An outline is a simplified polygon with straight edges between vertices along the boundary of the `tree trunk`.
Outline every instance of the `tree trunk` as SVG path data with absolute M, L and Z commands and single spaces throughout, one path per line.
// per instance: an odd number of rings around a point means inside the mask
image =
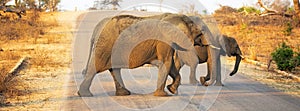
M 293 16 L 284 12 L 280 12 L 276 10 L 271 9 L 267 7 L 263 4 L 262 0 L 258 0 L 258 2 L 257 2 L 259 6 L 265 9 L 265 11 L 264 12 L 260 14 L 260 16 L 273 15 L 282 15 L 286 17 L 291 17 Z M 294 0 L 294 2 L 296 1 L 300 2 L 298 0 Z
M 15 4 L 17 8 L 18 7 L 20 6 L 20 0 L 15 0 Z
M 294 9 L 298 18 L 300 19 L 300 5 L 299 0 L 293 0 L 294 5 Z
M 257 0 L 259 1 L 257 2 L 260 6 L 261 7 L 265 9 L 265 13 L 278 13 L 278 11 L 270 9 L 264 5 L 262 1 L 261 0 Z

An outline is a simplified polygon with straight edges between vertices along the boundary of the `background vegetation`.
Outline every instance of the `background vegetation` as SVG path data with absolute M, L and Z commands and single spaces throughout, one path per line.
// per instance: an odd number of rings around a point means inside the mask
M 263 0 L 257 0 L 262 3 L 255 6 L 245 6 L 237 9 L 225 6 L 221 7 L 220 9 L 215 11 L 214 16 L 218 22 L 220 28 L 222 33 L 232 36 L 236 38 L 240 45 L 244 55 L 249 59 L 255 60 L 263 63 L 268 64 L 270 60 L 274 60 L 274 64 L 277 65 L 272 67 L 292 72 L 296 74 L 300 73 L 295 61 L 295 58 L 299 52 L 300 45 L 298 41 L 300 41 L 300 32 L 299 34 L 300 23 L 298 14 L 296 10 L 296 6 L 290 4 L 289 0 L 277 0 L 273 1 Z M 288 58 L 287 55 L 281 54 L 282 47 L 275 47 L 278 46 L 282 46 L 283 42 L 287 46 L 294 52 L 291 58 L 282 60 L 281 61 L 285 61 L 285 63 L 278 63 L 280 57 L 284 58 Z M 284 64 L 286 68 L 283 68 L 282 64 Z M 277 53 L 281 53 L 277 55 Z M 274 54 L 271 53 L 274 52 Z
M 51 11 L 53 12 L 58 10 L 58 7 L 57 7 L 61 0 L 0 0 L 0 5 L 4 6 L 7 2 L 12 1 L 14 1 L 16 6 L 16 7 L 20 7 L 25 8 L 30 10 L 32 9 L 36 9 L 40 11 Z
M 0 67 L 0 107 L 5 104 L 5 98 L 29 93 L 28 90 L 20 90 L 19 87 L 24 86 L 23 82 L 16 79 L 11 80 L 13 81 L 4 81 L 9 77 L 8 73 L 16 64 L 22 57 L 28 56 L 32 58 L 30 64 L 31 67 L 43 67 L 47 65 L 51 65 L 56 64 L 49 56 L 50 51 L 41 50 L 37 50 L 36 46 L 43 46 L 38 44 L 46 44 L 55 43 L 60 40 L 56 40 L 61 35 L 52 35 L 47 32 L 53 27 L 59 26 L 56 20 L 49 20 L 52 18 L 48 18 L 45 21 L 44 11 L 57 11 L 57 5 L 61 0 L 21 0 L 14 0 L 16 5 L 17 6 L 10 6 L 4 5 L 11 0 L 0 0 L 0 6 L 2 7 L 0 11 Z M 18 17 L 18 14 L 21 10 L 25 10 L 25 13 L 21 14 L 22 17 Z M 3 12 L 8 10 L 11 12 Z
M 287 71 L 291 71 L 297 66 L 298 66 L 300 61 L 299 60 L 299 51 L 297 55 L 290 47 L 290 45 L 289 47 L 286 43 L 282 43 L 275 51 L 271 53 L 272 57 L 272 58 L 276 63 L 277 66 L 279 70 Z

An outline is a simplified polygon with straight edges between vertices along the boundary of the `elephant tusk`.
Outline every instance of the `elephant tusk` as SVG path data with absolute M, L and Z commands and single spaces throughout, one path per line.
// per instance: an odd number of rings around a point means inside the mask
M 214 49 L 220 50 L 221 48 L 215 46 L 210 44 L 209 46 Z
M 243 59 L 241 60 L 247 59 L 242 55 L 239 56 Z

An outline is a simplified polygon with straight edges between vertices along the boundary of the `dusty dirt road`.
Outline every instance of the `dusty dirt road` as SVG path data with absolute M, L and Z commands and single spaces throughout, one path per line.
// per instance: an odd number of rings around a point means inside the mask
M 151 93 L 155 90 L 157 77 L 157 69 L 153 67 L 144 67 L 131 70 L 122 70 L 123 74 L 123 78 L 126 86 L 133 94 L 129 96 L 114 96 L 114 84 L 110 75 L 107 71 L 97 75 L 92 83 L 91 90 L 95 97 L 88 97 L 80 98 L 76 93 L 79 85 L 83 79 L 81 72 L 85 65 L 88 56 L 89 46 L 89 42 L 93 29 L 97 22 L 106 17 L 116 13 L 114 12 L 107 11 L 105 12 L 92 12 L 86 13 L 79 25 L 80 30 L 76 30 L 77 34 L 73 43 L 73 56 L 72 73 L 70 74 L 69 81 L 65 86 L 65 87 L 68 92 L 65 93 L 65 98 L 60 110 L 98 110 L 102 111 L 137 110 L 168 110 L 179 111 L 183 110 L 187 111 L 206 110 L 217 111 L 221 110 L 226 111 L 240 111 L 247 110 L 252 111 L 256 110 L 261 111 L 271 110 L 278 111 L 284 110 L 291 111 L 298 111 L 300 108 L 300 98 L 286 94 L 247 77 L 240 73 L 251 73 L 256 70 L 247 69 L 242 63 L 239 73 L 232 77 L 228 77 L 227 75 L 223 75 L 225 87 L 216 87 L 212 86 L 208 87 L 188 85 L 188 67 L 184 67 L 181 71 L 182 75 L 182 85 L 180 86 L 178 95 L 174 95 L 166 97 L 154 97 Z M 222 73 L 227 74 L 233 67 L 223 58 Z M 206 73 L 205 63 L 197 67 L 197 77 Z M 121 13 L 130 13 L 128 12 L 118 12 Z M 144 13 L 140 15 L 148 15 Z M 169 78 L 167 82 L 171 82 Z

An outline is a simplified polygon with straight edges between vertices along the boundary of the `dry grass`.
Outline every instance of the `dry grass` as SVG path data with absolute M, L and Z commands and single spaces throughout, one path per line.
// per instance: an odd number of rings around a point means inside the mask
M 14 61 L 19 60 L 22 54 L 23 56 L 22 52 L 14 50 L 15 49 L 10 49 L 12 44 L 14 42 L 18 43 L 21 39 L 22 40 L 39 35 L 42 31 L 42 29 L 43 27 L 39 25 L 33 25 L 29 23 L 33 21 L 30 19 L 9 19 L 11 18 L 5 16 L 1 16 L 0 20 L 0 25 L 2 26 L 0 29 L 0 50 L 1 48 L 0 55 L 1 60 L 0 62 L 3 67 L 2 68 L 0 74 L 1 76 L 0 81 L 1 86 L 3 86 L 3 81 L 5 78 L 8 71 L 13 67 Z M 3 87 L 1 87 L 0 90 L 2 92 L 8 88 Z M 41 22 L 35 21 L 38 24 Z M 32 15 L 27 15 L 30 16 Z
M 300 27 L 295 27 L 295 23 L 293 26 L 293 29 L 290 35 L 286 35 L 285 32 L 288 23 L 293 23 L 295 19 L 291 18 L 284 17 L 277 15 L 263 17 L 252 15 L 244 15 L 236 13 L 231 14 L 216 14 L 214 15 L 217 20 L 219 24 L 219 27 L 222 33 L 236 38 L 236 39 L 239 44 L 244 56 L 250 59 L 259 61 L 267 64 L 271 57 L 271 53 L 278 47 L 280 43 L 285 42 L 295 51 L 299 51 L 300 43 L 300 32 L 297 30 L 300 30 Z
M 1 84 L 0 84 L 0 88 L 2 92 L 5 88 L 6 89 L 4 82 L 5 78 L 5 75 L 7 72 L 4 67 L 1 67 L 0 70 L 0 83 L 3 83 Z M 3 103 L 3 101 L 0 101 L 0 103 Z
M 54 68 L 59 68 L 63 66 L 68 66 L 65 64 L 69 64 L 70 60 L 64 60 L 66 61 L 59 60 L 53 56 L 66 53 L 63 47 L 56 49 L 58 45 L 54 45 L 59 43 L 65 35 L 63 34 L 50 32 L 54 27 L 59 27 L 59 23 L 54 17 L 41 15 L 37 12 L 30 12 L 21 19 L 13 19 L 6 17 L 1 16 L 0 25 L 5 27 L 0 27 L 0 68 L 0 105 L 6 106 L 12 104 L 8 100 L 14 98 L 15 101 L 21 101 L 20 97 L 28 95 L 33 91 L 28 87 L 31 87 L 30 81 L 33 81 L 29 78 L 22 78 L 29 70 L 25 70 L 19 73 L 18 76 L 7 83 L 4 83 L 4 80 L 10 69 L 12 69 L 17 62 L 19 58 L 26 56 L 30 57 L 30 67 L 27 69 L 32 69 L 36 70 L 32 76 L 38 78 L 49 77 L 55 77 L 59 74 L 50 73 L 49 75 L 37 72 L 49 72 L 55 70 Z M 46 17 L 46 20 L 40 17 Z
M 222 33 L 233 37 L 236 39 L 241 49 L 243 54 L 246 58 L 258 61 L 264 64 L 268 64 L 271 58 L 271 53 L 283 42 L 287 43 L 294 51 L 299 52 L 300 42 L 300 27 L 297 27 L 296 20 L 292 18 L 289 18 L 278 15 L 265 16 L 263 17 L 255 15 L 245 15 L 237 12 L 229 11 L 225 11 L 225 12 L 213 14 L 218 22 L 218 26 Z M 294 80 L 289 77 L 281 75 L 271 71 L 266 71 L 269 69 L 259 67 L 254 65 L 250 65 L 242 64 L 240 67 L 240 72 L 245 72 L 244 74 L 263 83 L 280 90 L 294 95 L 300 96 L 300 85 L 299 81 Z M 296 75 L 296 76 L 300 76 L 300 71 L 298 66 L 294 71 L 290 72 Z M 289 22 L 293 28 L 290 34 L 286 34 Z M 272 63 L 270 69 L 275 69 L 276 67 L 275 63 Z
M 69 13 L 61 15 L 58 13 L 40 13 L 39 19 L 35 19 L 41 23 L 32 23 L 37 26 L 41 26 L 43 33 L 29 37 L 26 37 L 14 40 L 9 40 L 1 43 L 0 50 L 3 49 L 3 51 L 0 51 L 0 55 L 10 52 L 21 57 L 25 56 L 30 57 L 29 67 L 18 74 L 18 76 L 14 78 L 10 84 L 9 88 L 6 89 L 5 98 L 5 106 L 0 110 L 58 110 L 60 107 L 63 97 L 62 97 L 65 90 L 63 86 L 66 80 L 66 78 L 69 72 L 71 60 L 72 34 L 72 29 L 73 21 L 76 21 L 76 17 L 80 13 Z M 0 62 L 0 66 L 7 63 L 14 64 L 9 62 Z M 28 15 L 25 19 L 32 19 Z M 62 18 L 68 18 L 65 20 Z

